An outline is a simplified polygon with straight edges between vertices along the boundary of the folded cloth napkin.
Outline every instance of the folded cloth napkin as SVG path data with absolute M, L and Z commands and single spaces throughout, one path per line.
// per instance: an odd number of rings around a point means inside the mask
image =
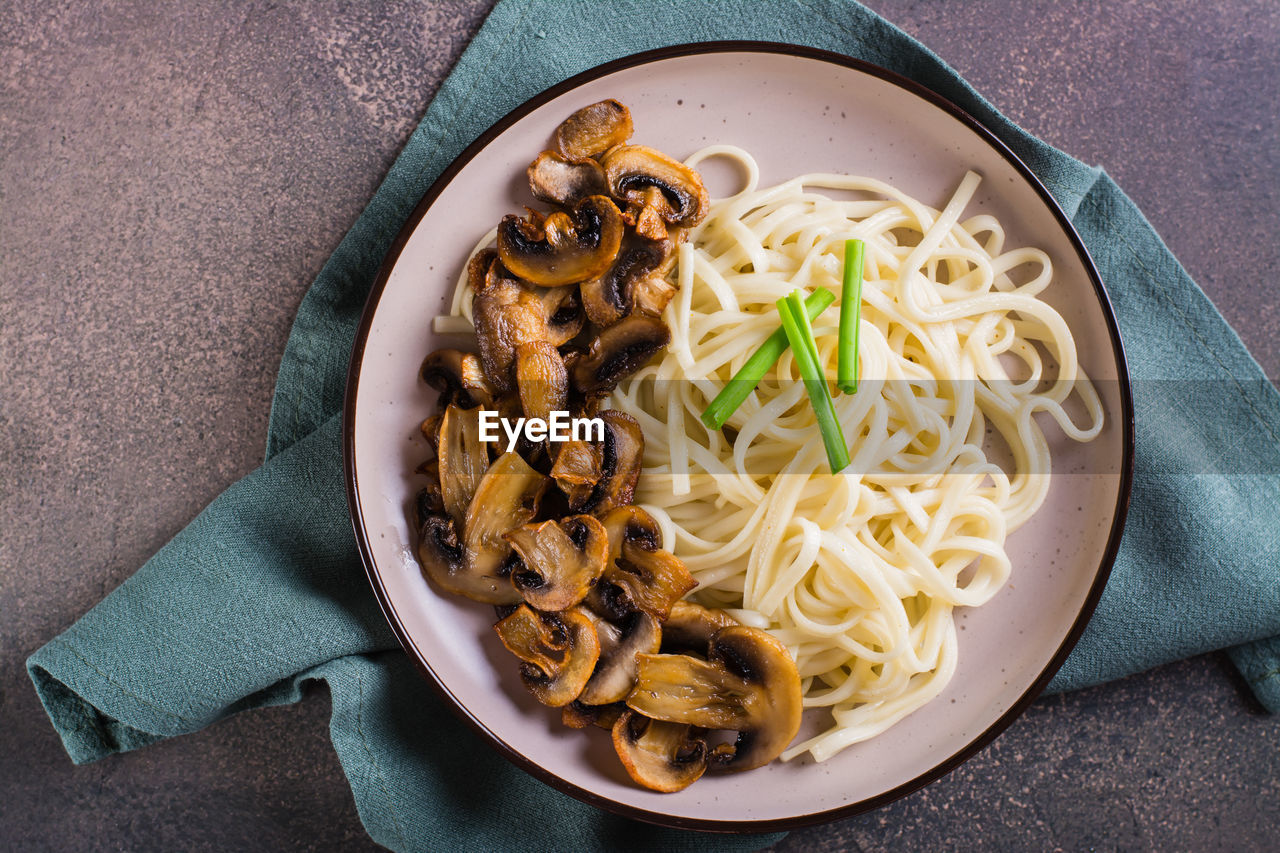
M 71 758 L 79 764 L 197 729 L 242 709 L 296 701 L 304 681 L 323 680 L 333 694 L 332 739 L 371 837 L 392 849 L 725 849 L 759 847 L 773 837 L 724 837 L 656 829 L 610 816 L 560 794 L 515 769 L 461 725 L 414 671 L 382 618 L 361 569 L 344 500 L 339 425 L 347 362 L 357 320 L 380 261 L 415 203 L 451 160 L 489 125 L 535 93 L 596 64 L 642 50 L 688 41 L 747 39 L 801 43 L 869 60 L 914 79 L 958 103 L 1008 144 L 1039 176 L 1072 219 L 1097 263 L 1116 310 L 1130 359 L 1137 418 L 1137 465 L 1129 524 L 1110 582 L 1088 630 L 1052 687 L 1063 690 L 1104 681 L 1198 652 L 1226 647 L 1263 704 L 1280 710 L 1280 530 L 1274 523 L 1280 467 L 1280 398 L 1235 335 L 1132 204 L 1106 175 L 1037 140 L 1010 123 L 932 53 L 867 9 L 846 0 L 696 0 L 678 3 L 625 2 L 601 17 L 594 1 L 502 0 L 464 54 L 371 202 L 304 298 L 279 372 L 265 465 L 229 489 L 121 587 L 27 661 L 34 685 Z

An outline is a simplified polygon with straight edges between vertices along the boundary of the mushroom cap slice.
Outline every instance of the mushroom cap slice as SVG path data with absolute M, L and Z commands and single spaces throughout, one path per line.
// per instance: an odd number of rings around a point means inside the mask
M 575 387 L 584 394 L 607 394 L 623 379 L 637 371 L 670 342 L 670 330 L 661 319 L 645 314 L 634 313 L 606 328 L 591 342 L 586 356 L 577 360 L 573 366 L 572 377 Z
M 650 614 L 661 620 L 666 619 L 673 604 L 698 585 L 681 560 L 666 550 L 649 550 L 629 541 L 624 541 L 621 555 L 607 566 L 591 597 L 592 604 L 599 611 L 613 618 L 620 618 L 622 614 L 637 609 Z
M 641 228 L 641 219 L 656 214 L 667 224 L 685 227 L 695 225 L 705 217 L 709 208 L 709 196 L 700 176 L 695 170 L 652 148 L 638 145 L 623 145 L 608 151 L 601 160 L 612 195 L 637 211 L 637 231 Z
M 571 160 L 577 160 L 599 156 L 610 149 L 625 142 L 633 133 L 633 123 L 628 107 L 613 99 L 608 99 L 584 107 L 574 112 L 557 127 L 553 135 L 553 144 L 558 153 Z
M 593 195 L 582 199 L 568 212 L 554 212 L 538 223 L 536 215 L 524 219 L 510 214 L 499 224 L 497 239 L 498 253 L 502 263 L 511 273 L 534 284 L 553 286 L 573 284 L 601 274 L 609 267 L 618 251 L 625 226 L 620 211 L 606 195 Z
M 523 662 L 520 668 L 522 681 L 541 703 L 554 707 L 564 707 L 575 699 L 589 679 L 599 655 L 599 644 L 592 622 L 583 610 L 576 608 L 552 614 L 538 612 L 523 604 L 494 626 L 504 645 Z
M 537 504 L 547 485 L 547 479 L 528 465 L 517 453 L 509 452 L 502 455 L 489 467 L 477 488 L 466 514 L 464 548 L 469 571 L 473 574 L 492 579 L 494 590 L 491 598 L 478 599 L 489 603 L 508 604 L 520 602 L 521 596 L 508 579 L 499 572 L 512 550 L 503 535 L 531 521 L 536 512 Z
M 740 624 L 724 610 L 708 608 L 686 600 L 674 602 L 667 619 L 663 623 L 661 651 L 665 653 L 704 654 L 712 637 L 721 629 Z
M 496 395 L 505 393 L 511 388 L 511 375 L 516 349 L 520 344 L 546 339 L 548 335 L 545 311 L 537 295 L 517 281 L 492 275 L 491 280 L 482 291 L 476 292 L 473 298 L 473 314 L 483 371 Z M 495 259 L 493 267 L 500 266 Z
M 546 341 L 557 347 L 567 343 L 579 333 L 585 323 L 586 318 L 577 289 L 570 287 L 544 288 L 538 296 L 546 323 Z
M 609 556 L 610 563 L 622 556 L 622 548 L 624 541 L 631 540 L 647 550 L 658 550 L 662 544 L 662 535 L 658 523 L 647 511 L 633 504 L 627 504 L 610 510 L 599 516 L 608 536 L 610 549 Z
M 617 624 L 599 618 L 595 620 L 601 650 L 595 671 L 577 700 L 587 705 L 603 705 L 622 701 L 629 695 L 635 683 L 638 665 L 636 655 L 656 653 L 659 649 L 662 633 L 658 620 L 641 610 L 630 614 Z
M 417 556 L 426 576 L 445 591 L 485 603 L 502 604 L 514 604 L 520 601 L 520 596 L 508 579 L 496 570 L 488 573 L 473 570 L 467 559 L 466 551 L 458 536 L 452 519 L 442 514 L 429 514 L 420 526 Z
M 609 189 L 602 167 L 593 159 L 570 160 L 554 151 L 544 151 L 529 166 L 527 172 L 532 193 L 538 200 L 570 208 L 583 198 L 593 195 L 609 195 Z
M 457 527 L 463 525 L 473 498 L 489 467 L 489 456 L 487 448 L 480 438 L 479 416 L 481 408 L 463 409 L 450 404 L 443 415 L 437 441 L 437 468 L 444 508 Z
M 665 793 L 672 793 L 686 788 L 702 776 L 707 767 L 708 755 L 706 742 L 692 726 L 652 719 L 630 710 L 619 716 L 612 729 L 612 738 L 615 749 L 628 773 L 637 783 L 649 789 Z
M 568 374 L 561 356 L 556 347 L 547 341 L 534 341 L 519 345 L 515 351 L 515 368 L 517 387 L 522 408 L 526 417 L 549 420 L 551 411 L 565 411 L 568 393 Z
M 480 358 L 474 354 L 452 349 L 440 349 L 429 354 L 424 360 L 420 369 L 420 376 L 425 383 L 439 392 L 438 407 L 443 408 L 454 403 L 465 409 L 491 405 L 496 393 L 486 376 Z
M 744 626 L 733 626 L 719 630 L 708 644 L 705 661 L 688 655 L 638 655 L 637 685 L 627 699 L 627 706 L 649 717 L 711 730 L 731 730 L 739 733 L 735 743 L 716 746 L 709 755 L 709 769 L 720 771 L 741 771 L 761 766 L 775 759 L 798 732 L 801 720 L 802 704 L 800 679 L 795 662 L 784 645 L 765 631 Z
M 596 445 L 599 449 L 599 471 L 588 471 L 583 474 L 585 480 L 595 477 L 589 492 L 577 487 L 577 483 L 564 475 L 570 460 L 593 461 L 594 457 L 571 447 L 575 442 L 566 442 L 562 447 L 560 456 L 566 459 L 563 466 L 559 457 L 552 471 L 552 477 L 556 478 L 558 465 L 561 475 L 557 482 L 570 500 L 571 508 L 579 512 L 589 512 L 598 516 L 632 501 L 642 468 L 644 441 L 642 431 L 637 421 L 631 416 L 616 410 L 607 410 L 597 415 L 604 422 L 604 440 Z M 575 469 L 572 474 L 576 476 L 580 473 Z M 573 455 L 566 458 L 566 452 Z
M 629 315 L 635 307 L 638 285 L 663 266 L 671 254 L 674 243 L 665 238 L 665 229 L 660 240 L 625 238 L 613 264 L 602 275 L 584 282 L 580 286 L 582 301 L 588 318 L 598 326 L 606 327 Z
M 581 440 L 571 440 L 560 444 L 550 474 L 552 478 L 568 500 L 570 507 L 579 507 L 587 505 L 596 484 L 603 476 L 603 444 Z
M 573 606 L 583 599 L 604 569 L 608 548 L 607 535 L 602 524 L 591 516 L 579 515 L 557 521 L 551 520 L 519 527 L 505 534 L 506 539 L 520 556 L 524 565 L 512 573 L 512 582 L 531 606 L 544 611 L 559 611 Z

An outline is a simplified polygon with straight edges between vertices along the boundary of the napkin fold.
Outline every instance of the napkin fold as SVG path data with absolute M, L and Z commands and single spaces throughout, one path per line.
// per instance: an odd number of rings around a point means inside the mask
M 1051 687 L 1060 690 L 1101 682 L 1191 654 L 1225 647 L 1263 704 L 1280 711 L 1280 526 L 1280 398 L 1233 332 L 1133 205 L 1102 170 L 1085 165 L 1015 127 L 929 50 L 865 8 L 847 0 L 693 0 L 680 3 L 618 2 L 602 17 L 594 1 L 502 0 L 443 85 L 372 201 L 332 256 L 302 303 L 280 368 L 264 465 L 226 491 L 130 579 L 27 661 L 33 683 L 72 760 L 84 763 L 198 729 L 239 710 L 297 701 L 305 681 L 323 680 L 333 696 L 331 734 L 364 823 L 374 840 L 395 850 L 480 849 L 749 849 L 778 836 L 712 836 L 640 825 L 598 811 L 551 789 L 515 768 L 458 722 L 401 653 L 373 598 L 356 552 L 345 502 L 339 430 L 346 368 L 359 315 L 382 258 L 418 199 L 453 158 L 488 126 L 532 95 L 594 65 L 642 50 L 684 42 L 743 38 L 804 44 L 868 60 L 918 81 L 957 103 L 1008 144 L 1041 179 L 1071 218 L 1097 264 L 1117 313 L 1133 376 L 1137 427 L 1137 462 L 1129 524 L 1109 583 L 1090 626 Z

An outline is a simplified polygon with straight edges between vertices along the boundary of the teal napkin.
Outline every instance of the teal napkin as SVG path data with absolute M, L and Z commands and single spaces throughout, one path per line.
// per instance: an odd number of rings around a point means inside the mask
M 554 791 L 516 769 L 460 724 L 413 669 L 384 622 L 359 564 L 344 499 L 339 431 L 345 372 L 358 316 L 381 259 L 417 200 L 450 161 L 489 125 L 536 92 L 606 60 L 667 44 L 718 39 L 789 40 L 866 59 L 916 80 L 958 103 L 1007 143 L 1040 177 L 1074 222 L 1097 263 L 1119 316 L 1134 379 L 1138 455 L 1130 521 L 1110 582 L 1088 630 L 1052 687 L 1070 690 L 1200 652 L 1226 647 L 1264 705 L 1280 710 L 1280 573 L 1277 569 L 1280 400 L 1244 347 L 1133 205 L 1101 170 L 1083 164 L 1016 128 L 928 50 L 862 6 L 839 0 L 700 0 L 678 3 L 622 2 L 601 16 L 596 2 L 505 0 L 497 6 L 442 88 L 368 207 L 326 265 L 301 306 L 281 365 L 264 466 L 230 488 L 122 586 L 27 661 L 32 681 L 71 758 L 79 764 L 198 729 L 239 710 L 296 701 L 305 682 L 325 681 L 333 697 L 331 736 L 366 827 L 375 841 L 397 850 L 478 849 L 725 849 L 757 847 L 772 838 L 711 836 L 653 828 L 612 817 Z

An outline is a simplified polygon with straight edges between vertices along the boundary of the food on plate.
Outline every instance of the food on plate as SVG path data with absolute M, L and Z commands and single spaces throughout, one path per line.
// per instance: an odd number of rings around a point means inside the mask
M 425 356 L 419 377 L 438 393 L 438 411 L 421 424 L 433 454 L 417 471 L 428 482 L 417 497 L 417 556 L 426 577 L 439 589 L 498 607 L 496 634 L 516 660 L 520 680 L 540 702 L 559 709 L 565 726 L 605 728 L 631 778 L 655 791 L 679 791 L 708 771 L 747 770 L 773 760 L 797 734 L 800 722 L 800 678 L 790 652 L 768 633 L 682 599 L 696 584 L 681 560 L 664 548 L 664 534 L 651 515 L 633 503 L 644 463 L 645 436 L 633 416 L 601 406 L 611 392 L 668 346 L 671 331 L 661 315 L 676 291 L 668 279 L 679 243 L 706 215 L 710 202 L 698 172 L 654 149 L 630 143 L 631 113 L 617 101 L 604 101 L 576 111 L 555 131 L 552 148 L 540 154 L 527 169 L 531 194 L 551 208 L 507 216 L 472 255 L 464 272 L 469 326 L 474 328 L 477 353 L 445 348 Z M 548 428 L 561 415 L 594 421 L 599 429 L 554 440 Z M 488 429 L 493 419 L 543 425 L 521 432 L 505 425 L 506 446 Z M 696 678 L 697 702 L 680 701 L 679 677 Z M 731 733 L 731 743 L 712 743 L 715 731 Z

